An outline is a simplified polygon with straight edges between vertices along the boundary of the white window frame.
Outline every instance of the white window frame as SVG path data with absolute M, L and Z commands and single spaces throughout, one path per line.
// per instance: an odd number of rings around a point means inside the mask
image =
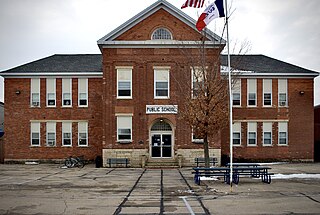
M 247 125 L 247 146 L 257 146 L 257 122 L 248 122 Z M 250 133 L 254 133 L 255 135 L 255 144 L 251 144 L 249 143 L 250 137 Z
M 40 122 L 31 122 L 30 127 L 30 132 L 31 130 L 30 134 L 31 146 L 34 147 L 39 147 L 41 144 L 41 136 L 40 127 L 41 129 L 40 125 L 41 126 Z M 33 144 L 33 133 L 39 134 L 38 135 L 38 139 L 39 143 L 37 144 Z
M 247 79 L 247 106 L 250 107 L 257 107 L 257 79 Z M 249 99 L 250 101 L 249 96 L 250 94 L 254 94 L 255 96 L 255 105 L 249 105 Z
M 241 79 L 238 79 L 234 84 L 234 85 L 232 89 L 232 99 L 233 107 L 241 107 Z M 235 101 L 234 98 L 234 94 L 239 94 L 239 105 L 235 105 L 234 102 Z
M 271 146 L 273 145 L 272 136 L 272 131 L 273 123 L 271 122 L 263 122 L 263 146 Z M 265 140 L 266 142 L 267 138 L 266 140 L 266 133 L 270 133 L 270 144 L 266 144 Z
M 288 83 L 287 79 L 278 79 L 278 106 L 281 107 L 288 107 L 288 92 L 287 94 L 288 88 Z M 280 98 L 280 94 L 284 94 L 286 95 L 286 99 L 285 101 L 281 101 Z
M 191 133 L 192 142 L 195 143 L 204 143 L 204 139 L 200 139 L 196 137 L 193 131 L 193 128 L 192 131 L 192 135 Z
M 170 69 L 166 68 L 154 68 L 154 98 L 157 99 L 169 99 L 170 97 Z M 165 72 L 167 73 L 167 77 L 168 81 L 167 79 L 168 86 L 167 91 L 168 95 L 166 96 L 157 96 L 157 91 L 156 84 L 159 83 L 166 83 L 163 81 L 157 81 L 157 72 Z
M 79 78 L 78 81 L 78 107 L 88 107 L 89 100 L 88 99 L 88 78 Z M 86 95 L 86 99 L 85 97 L 86 103 L 86 105 L 82 105 L 80 104 L 80 100 L 84 100 L 80 98 L 80 95 L 85 93 Z M 85 90 L 80 90 L 83 88 L 85 88 Z M 83 83 L 86 86 L 82 86 Z
M 156 29 L 155 29 L 152 34 L 151 36 L 151 40 L 172 40 L 173 38 L 172 34 L 167 28 L 161 27 Z M 155 37 L 157 36 L 162 37 L 160 36 L 164 36 L 167 38 L 153 38 Z M 159 34 L 159 31 L 163 31 L 161 32 Z M 155 35 L 157 33 L 160 35 Z M 169 38 L 166 37 L 169 36 Z M 166 35 L 163 34 L 165 33 Z
M 202 73 L 201 68 L 197 67 L 193 68 L 191 66 L 191 90 L 192 88 L 191 92 L 191 96 L 192 98 L 196 98 L 197 96 L 195 94 L 194 86 L 196 82 L 199 83 L 203 82 L 201 83 L 204 84 L 204 79 L 205 78 L 200 76 L 202 76 L 203 76 L 203 71 Z M 195 72 L 201 72 L 201 75 L 199 74 L 198 81 L 193 79 L 197 78 L 195 76 Z
M 40 100 L 41 102 L 40 95 L 40 78 L 33 78 L 31 79 L 30 100 L 30 106 L 33 107 L 40 107 Z M 33 100 L 33 94 L 38 94 L 38 100 Z
M 263 79 L 263 107 L 272 107 L 272 96 L 273 98 L 272 93 L 272 79 Z M 265 104 L 265 94 L 270 94 L 270 104 L 268 105 Z
M 55 147 L 56 145 L 56 122 L 47 122 L 46 125 L 46 146 L 49 147 Z M 54 140 L 53 144 L 49 143 L 49 133 L 54 133 Z
M 288 146 L 288 122 L 278 122 L 278 145 L 281 146 Z M 286 133 L 286 144 L 280 144 L 280 138 L 281 140 L 280 133 Z
M 132 99 L 132 78 L 133 72 L 132 74 L 133 67 L 116 67 L 117 73 L 117 99 Z M 119 84 L 121 81 L 126 82 L 130 82 L 130 95 L 128 96 L 123 96 L 119 95 Z M 130 73 L 130 79 L 120 79 L 120 75 L 118 74 L 121 72 L 126 72 Z
M 57 103 L 56 98 L 56 79 L 54 78 L 47 78 L 46 81 L 46 103 L 47 107 L 56 107 Z M 55 98 L 50 99 L 51 100 L 55 99 L 54 100 L 54 105 L 50 105 L 49 102 L 49 93 L 51 96 L 53 93 L 54 97 Z
M 232 134 L 233 140 L 233 146 L 241 146 L 241 138 L 242 140 L 241 133 L 241 122 L 234 122 L 232 126 L 233 126 L 233 136 Z M 234 136 L 235 134 L 239 134 L 239 144 L 234 144 L 234 138 L 235 140 Z
M 78 122 L 78 147 L 87 147 L 89 145 L 88 140 L 89 139 L 88 136 L 88 122 Z M 86 142 L 85 146 L 84 144 L 80 144 L 80 141 L 85 138 L 83 138 L 79 137 L 82 136 L 79 134 L 86 134 L 86 139 L 85 137 Z M 86 129 L 81 129 L 83 127 Z
M 117 119 L 117 142 L 126 142 L 124 143 L 128 142 L 132 142 L 133 138 L 132 137 L 132 115 L 130 114 L 119 114 L 121 115 L 116 115 Z M 120 129 L 130 129 L 130 139 L 120 139 L 119 136 L 121 132 L 120 133 Z M 120 121 L 125 119 L 124 118 L 126 118 L 126 120 L 130 120 L 129 121 L 128 125 L 125 125 L 128 127 L 122 126 L 124 127 L 120 127 L 122 123 L 126 124 L 123 122 Z
M 70 78 L 63 78 L 62 81 L 62 107 L 72 107 L 72 79 Z M 70 94 L 70 103 L 69 105 L 65 105 L 64 103 L 65 99 L 64 96 L 66 94 Z
M 62 122 L 62 146 L 67 147 L 72 147 L 72 122 Z M 65 144 L 65 140 L 68 139 L 70 139 L 70 145 Z M 70 138 L 66 138 L 65 139 L 64 134 L 70 134 Z

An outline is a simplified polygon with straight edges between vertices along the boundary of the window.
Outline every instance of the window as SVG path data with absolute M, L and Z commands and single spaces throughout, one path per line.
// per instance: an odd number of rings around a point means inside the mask
M 233 87 L 232 92 L 233 106 L 241 106 L 241 79 L 240 79 L 236 80 L 236 81 Z
M 36 79 L 31 79 L 31 107 L 40 107 L 40 79 L 38 78 L 34 78 Z
M 88 123 L 86 122 L 79 122 L 78 125 L 78 146 L 88 146 Z
M 270 122 L 264 122 L 263 125 L 263 145 L 266 146 L 272 146 L 272 123 Z
M 117 116 L 117 139 L 119 142 L 124 141 L 132 141 L 132 116 Z
M 278 79 L 278 94 L 279 102 L 279 106 L 282 107 L 288 106 L 287 101 L 287 79 Z
M 47 106 L 50 107 L 55 107 L 56 105 L 56 79 L 46 79 L 46 83 L 47 97 Z
M 54 122 L 47 122 L 46 127 L 47 140 L 47 144 L 45 145 L 50 146 L 55 146 L 56 144 L 56 123 Z
M 257 127 L 257 123 L 255 122 L 248 122 L 248 145 L 251 146 L 255 146 L 257 144 L 256 139 Z
M 159 28 L 155 30 L 152 34 L 152 40 L 172 40 L 172 35 L 170 31 L 165 28 Z
M 169 70 L 167 69 L 155 69 L 154 72 L 154 97 L 158 99 L 165 99 L 169 98 Z
M 247 79 L 247 83 L 248 99 L 248 106 L 256 106 L 256 88 L 257 82 L 256 84 L 256 79 Z
M 241 144 L 241 124 L 240 122 L 237 122 L 233 123 L 233 145 L 238 146 L 242 145 Z
M 278 144 L 281 145 L 287 145 L 288 143 L 287 138 L 288 140 L 288 132 L 287 134 L 288 127 L 287 122 L 279 122 L 278 125 L 278 133 L 279 131 L 278 137 L 279 139 Z
M 62 79 L 62 102 L 63 100 L 62 105 L 64 107 L 71 107 L 72 105 L 72 79 Z
M 132 68 L 118 68 L 117 71 L 117 97 L 120 98 L 126 98 L 131 99 L 132 97 Z
M 272 106 L 272 79 L 263 79 L 263 106 Z
M 32 122 L 31 125 L 31 146 L 40 146 L 40 122 Z
M 204 141 L 204 139 L 198 136 L 194 133 L 193 128 L 192 131 L 192 142 L 197 143 L 203 143 Z
M 78 106 L 81 107 L 88 107 L 88 79 L 78 79 Z
M 201 68 L 194 68 L 196 69 L 192 69 L 192 97 L 194 98 L 198 96 L 200 92 L 203 88 L 204 80 L 203 82 L 204 77 L 204 73 Z
M 65 146 L 72 146 L 72 123 L 70 122 L 62 122 L 62 145 Z

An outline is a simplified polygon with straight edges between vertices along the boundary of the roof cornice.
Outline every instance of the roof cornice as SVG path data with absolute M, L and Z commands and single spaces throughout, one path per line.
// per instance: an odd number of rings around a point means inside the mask
M 84 77 L 97 78 L 101 78 L 103 77 L 103 73 L 102 71 L 100 72 L 23 72 L 19 73 L 1 72 L 0 75 L 1 76 L 5 78 L 9 78 L 12 77 L 17 78 L 36 77 L 53 77 L 51 76 L 57 77 L 61 76 L 66 77 Z

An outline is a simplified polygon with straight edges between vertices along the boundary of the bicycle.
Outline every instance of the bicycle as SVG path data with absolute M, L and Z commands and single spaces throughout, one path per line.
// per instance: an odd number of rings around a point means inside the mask
M 65 166 L 69 168 L 77 167 L 79 168 L 83 168 L 84 166 L 84 161 L 83 156 L 79 157 L 73 157 L 72 156 L 68 157 L 65 161 Z

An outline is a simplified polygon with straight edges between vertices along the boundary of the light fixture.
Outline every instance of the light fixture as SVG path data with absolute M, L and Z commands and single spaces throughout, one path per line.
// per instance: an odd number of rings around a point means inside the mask
M 300 91 L 299 93 L 300 95 L 304 95 L 306 93 L 304 91 Z
M 21 93 L 20 90 L 16 90 L 15 93 L 18 95 Z

